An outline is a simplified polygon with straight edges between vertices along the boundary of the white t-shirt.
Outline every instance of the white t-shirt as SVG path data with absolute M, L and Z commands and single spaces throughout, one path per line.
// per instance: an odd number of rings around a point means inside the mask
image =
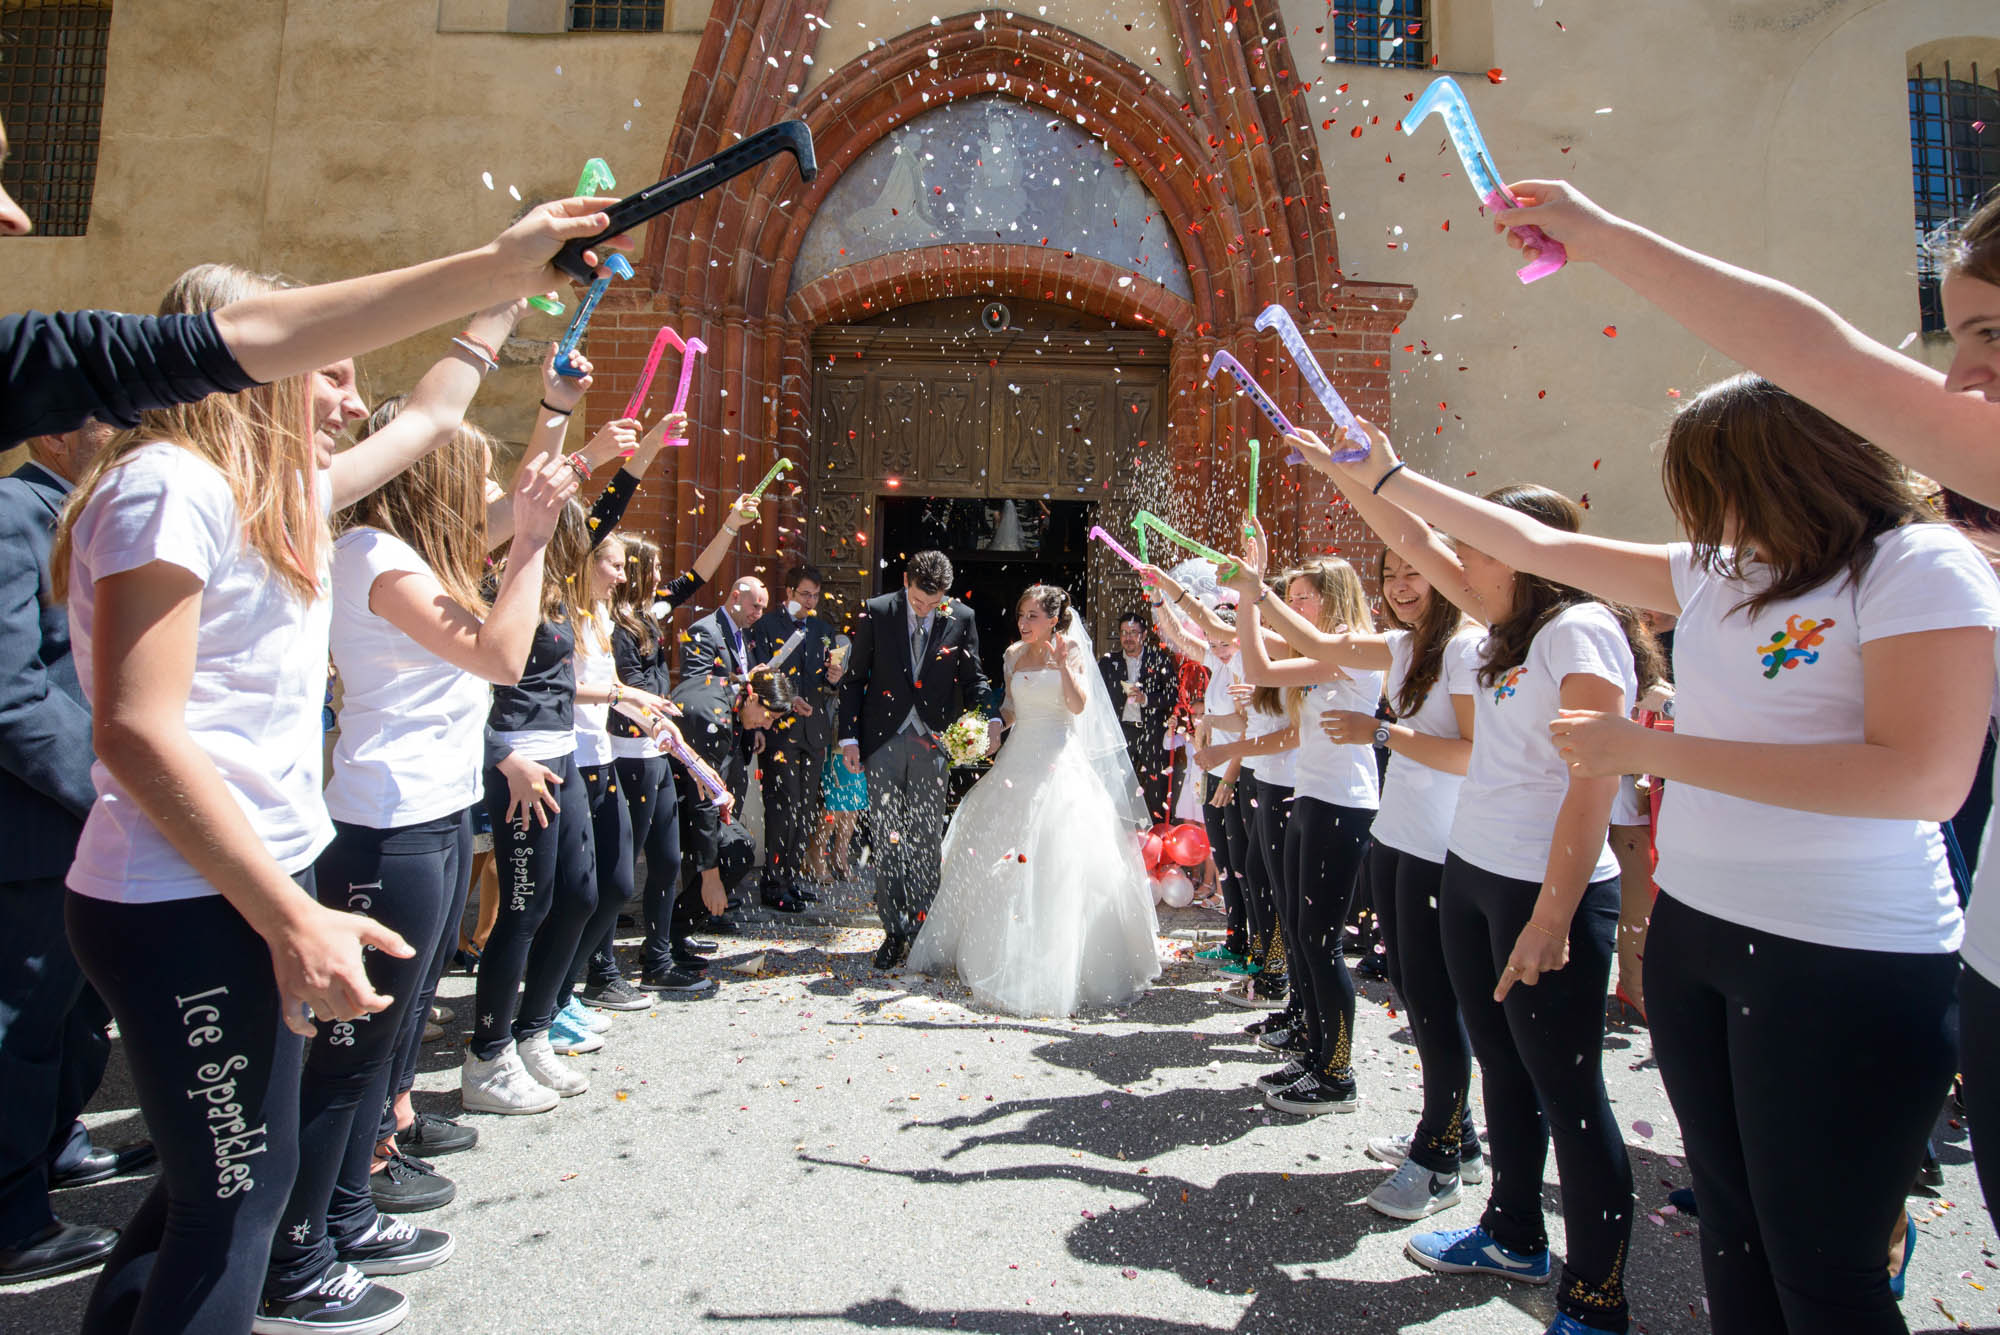
M 405 542 L 377 528 L 357 528 L 340 535 L 334 551 L 331 650 L 343 687 L 341 727 L 324 796 L 328 811 L 336 821 L 385 830 L 437 819 L 474 805 L 482 793 L 483 731 L 490 704 L 488 684 L 433 654 L 369 608 L 370 593 L 380 577 L 393 573 L 433 574 L 424 559 Z
M 1687 544 L 1671 548 L 1672 576 L 1682 612 L 1676 630 L 1676 734 L 1781 744 L 1858 743 L 1864 740 L 1863 645 L 1873 640 L 1959 627 L 2000 626 L 2000 586 L 1972 543 L 1948 525 L 1917 523 L 1883 534 L 1859 584 L 1840 578 L 1753 615 L 1733 609 L 1749 588 L 1698 566 Z M 1938 953 L 1958 949 L 1964 928 L 1938 825 L 1933 822 L 1834 816 L 1768 805 L 1670 781 L 1664 793 L 1659 827 L 1657 884 L 1688 906 L 1737 924 L 1827 946 L 1908 953 Z
M 1295 785 L 1297 750 L 1295 746 L 1283 751 L 1245 757 L 1241 765 L 1244 772 L 1252 773 L 1264 783 L 1289 789 Z M 1246 738 L 1251 740 L 1286 730 L 1293 722 L 1286 713 L 1268 714 L 1246 704 Z
M 1210 649 L 1204 652 L 1203 663 L 1210 673 L 1204 693 L 1203 708 L 1205 714 L 1220 716 L 1239 712 L 1228 686 L 1238 680 L 1236 656 L 1225 662 Z M 1218 744 L 1237 740 L 1243 735 L 1240 725 L 1210 724 L 1209 743 Z M 1225 761 L 1210 768 L 1207 773 L 1219 776 L 1227 770 L 1229 762 Z
M 617 679 L 614 659 L 610 643 L 611 624 L 600 606 L 586 619 L 580 619 L 577 627 L 574 667 L 576 686 L 610 687 Z M 588 704 L 579 699 L 574 708 L 575 763 L 580 767 L 597 767 L 610 764 L 615 755 L 608 729 L 609 703 Z
M 1302 701 L 1299 744 L 1295 752 L 1294 795 L 1350 808 L 1376 810 L 1380 801 L 1378 768 L 1373 744 L 1334 744 L 1321 726 L 1321 715 L 1328 710 L 1345 710 L 1373 716 L 1381 700 L 1383 673 L 1348 669 L 1348 679 L 1325 683 L 1309 690 Z
M 1504 877 L 1540 884 L 1546 874 L 1555 821 L 1569 789 L 1569 774 L 1547 727 L 1560 711 L 1560 685 L 1569 675 L 1588 674 L 1618 686 L 1624 696 L 1618 712 L 1628 709 L 1636 691 L 1631 650 L 1618 618 L 1604 605 L 1588 601 L 1566 609 L 1544 625 L 1531 641 L 1525 661 L 1508 671 L 1494 686 L 1476 689 L 1474 745 L 1448 840 L 1449 851 L 1475 866 Z M 1601 828 L 1592 882 L 1615 875 L 1618 868 Z
M 1408 756 L 1392 752 L 1384 782 L 1379 811 L 1371 829 L 1375 840 L 1400 852 L 1438 864 L 1443 862 L 1464 776 L 1434 769 Z M 1469 624 L 1453 636 L 1444 648 L 1442 671 L 1414 715 L 1398 721 L 1423 735 L 1454 739 L 1461 736 L 1452 695 L 1476 695 L 1478 663 L 1485 636 L 1484 628 Z M 1387 636 L 1392 661 L 1384 692 L 1393 707 L 1413 664 L 1414 636 L 1406 630 L 1390 631 Z
M 322 706 L 325 696 L 330 603 L 322 576 L 322 596 L 307 604 L 277 580 L 260 555 L 242 544 L 240 515 L 223 474 L 190 451 L 164 442 L 142 446 L 110 471 L 74 525 L 69 608 L 72 649 L 83 690 L 94 698 L 93 650 L 96 581 L 164 560 L 193 574 L 203 582 L 194 667 L 184 717 L 189 736 L 215 767 L 272 858 L 288 873 L 308 867 L 333 836 L 322 796 Z M 80 894 L 115 902 L 152 903 L 218 893 L 163 837 L 100 760 L 92 768 L 99 796 L 89 815 L 66 884 Z M 322 506 L 330 504 L 330 483 L 323 471 L 315 481 Z

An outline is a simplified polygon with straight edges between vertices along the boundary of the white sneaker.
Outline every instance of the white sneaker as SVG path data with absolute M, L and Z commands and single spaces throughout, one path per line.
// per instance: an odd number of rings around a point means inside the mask
M 1369 1140 L 1366 1152 L 1369 1157 L 1393 1166 L 1401 1166 L 1407 1158 L 1413 1137 L 1407 1135 L 1399 1137 L 1380 1137 Z M 1458 1176 L 1463 1183 L 1470 1185 L 1482 1184 L 1487 1177 L 1483 1153 L 1479 1153 L 1468 1159 L 1461 1159 Z
M 530 1076 L 541 1085 L 565 1098 L 582 1094 L 589 1089 L 589 1078 L 556 1055 L 545 1032 L 519 1040 L 517 1047 L 521 1062 Z
M 482 1061 L 469 1052 L 462 1068 L 461 1100 L 464 1111 L 502 1114 L 532 1114 L 549 1112 L 559 1104 L 559 1097 L 530 1075 L 515 1044 L 510 1042 L 499 1056 L 489 1061 Z

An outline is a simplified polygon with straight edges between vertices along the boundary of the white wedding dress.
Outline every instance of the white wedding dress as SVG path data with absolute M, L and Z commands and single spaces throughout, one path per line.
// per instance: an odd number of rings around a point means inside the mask
M 1008 689 L 1015 722 L 993 765 L 958 805 L 943 844 L 940 888 L 909 955 L 910 968 L 930 975 L 954 970 L 983 1006 L 1022 1016 L 1069 1015 L 1081 1005 L 1118 1005 L 1130 1001 L 1160 974 L 1156 914 L 1132 814 L 1144 809 L 1112 792 L 1105 776 L 1118 771 L 1092 748 L 1094 712 L 1110 706 L 1094 663 L 1084 655 L 1081 674 L 1100 697 L 1084 715 L 1072 715 L 1064 700 L 1061 676 L 1056 668 L 1009 672 Z M 1130 776 L 1121 740 L 1115 761 Z

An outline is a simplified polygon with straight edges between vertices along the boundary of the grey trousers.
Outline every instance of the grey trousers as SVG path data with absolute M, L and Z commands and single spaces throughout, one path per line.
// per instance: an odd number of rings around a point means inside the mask
M 875 904 L 886 933 L 913 938 L 939 887 L 941 851 L 947 795 L 948 755 L 936 741 L 912 729 L 897 734 L 866 759 L 869 790 L 872 855 L 876 873 Z

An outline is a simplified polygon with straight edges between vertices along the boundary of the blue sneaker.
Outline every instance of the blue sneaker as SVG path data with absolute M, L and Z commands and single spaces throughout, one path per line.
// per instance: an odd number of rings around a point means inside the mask
M 1568 1315 L 1559 1314 L 1543 1335 L 1609 1335 L 1604 1328 L 1588 1326 Z M 1621 1328 L 1629 1333 L 1630 1326 Z
M 1913 1217 L 1906 1212 L 1906 1226 L 1904 1250 L 1901 1263 L 1890 1276 L 1889 1286 L 1893 1297 L 1899 1302 L 1905 1297 L 1908 1267 L 1916 1246 L 1917 1238 Z
M 1547 1284 L 1551 1277 L 1551 1257 L 1547 1249 L 1527 1254 L 1516 1253 L 1500 1247 L 1482 1227 L 1429 1232 L 1413 1235 L 1406 1244 L 1406 1255 L 1419 1265 L 1437 1272 L 1451 1274 L 1490 1274 L 1517 1282 L 1535 1285 Z
M 613 1016 L 585 1006 L 573 995 L 558 1014 L 568 1018 L 572 1027 L 586 1029 L 591 1032 L 602 1033 L 609 1030 L 614 1022 Z
M 605 1046 L 604 1038 L 587 1027 L 573 1022 L 565 1011 L 558 1013 L 546 1034 L 552 1050 L 563 1055 L 579 1055 L 600 1050 Z

